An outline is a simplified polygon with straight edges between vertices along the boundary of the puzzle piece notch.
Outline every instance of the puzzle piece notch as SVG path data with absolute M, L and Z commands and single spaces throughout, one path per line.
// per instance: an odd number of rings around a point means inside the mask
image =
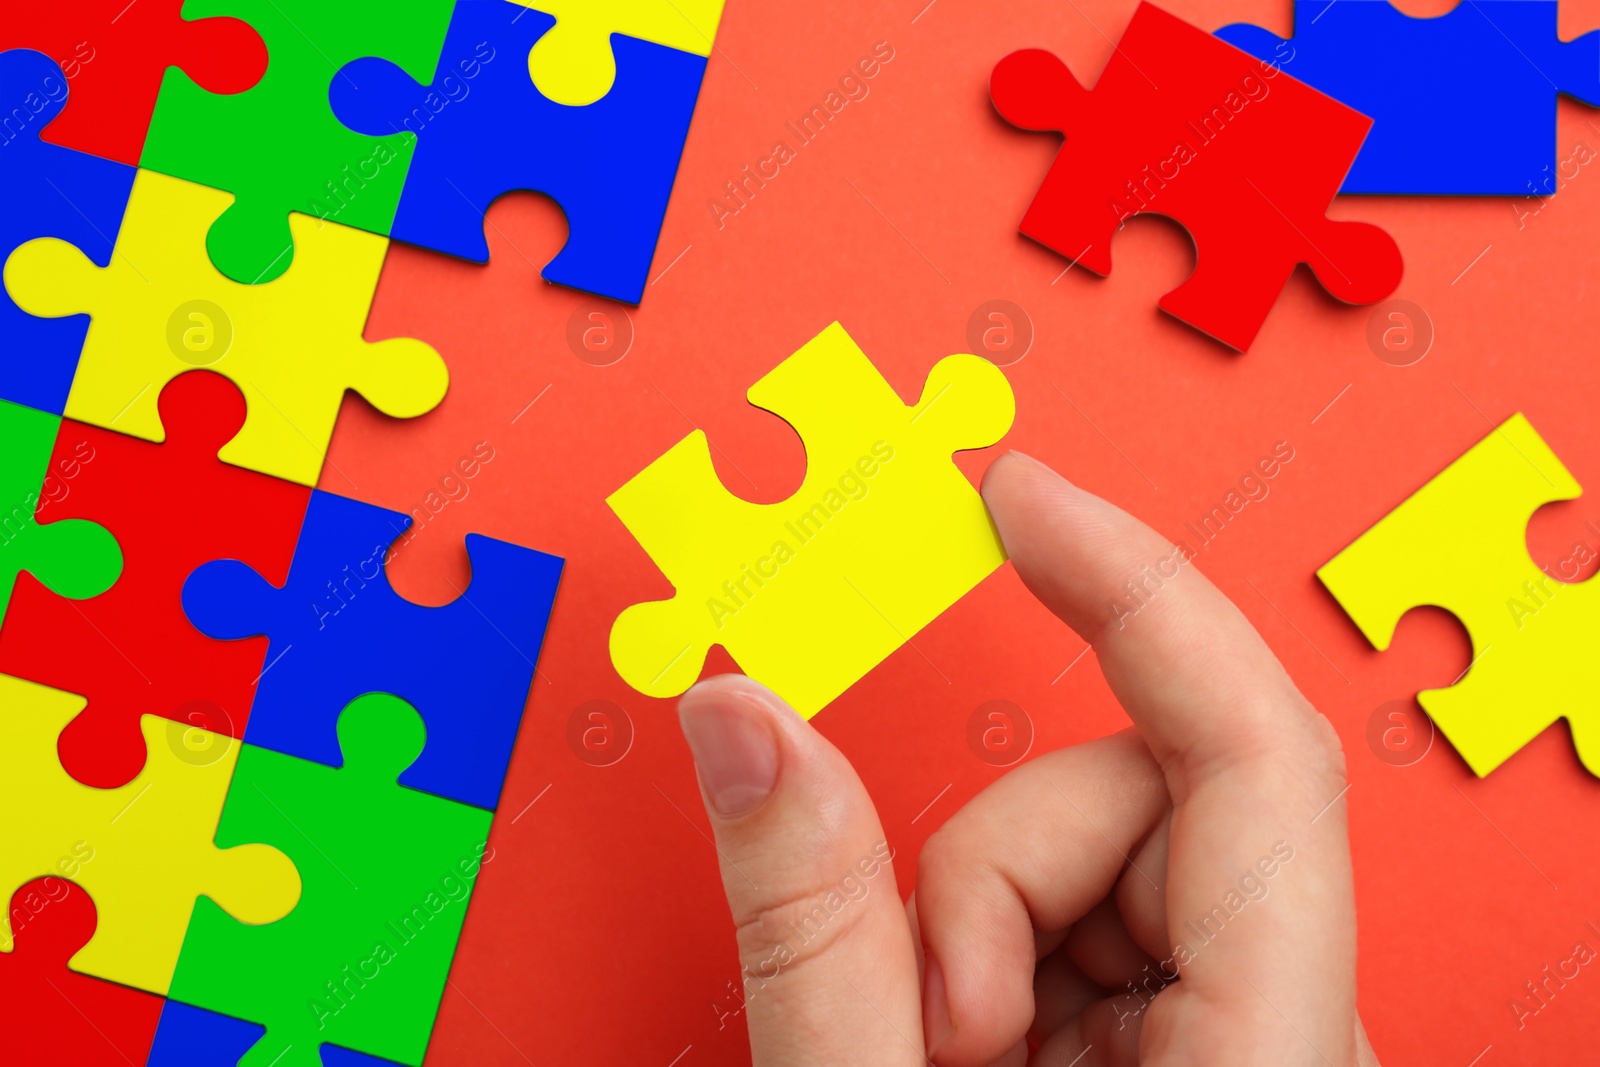
M 289 219 L 300 254 L 295 267 L 271 283 L 245 286 L 222 276 L 201 253 L 207 228 L 233 198 L 227 193 L 151 171 L 140 170 L 110 265 L 99 268 L 73 246 L 49 237 L 29 242 L 13 253 L 5 274 L 14 299 L 25 311 L 45 317 L 88 312 L 92 319 L 66 409 L 70 418 L 157 442 L 166 439 L 157 404 L 163 385 L 184 371 L 203 366 L 231 379 L 245 395 L 248 414 L 244 428 L 218 452 L 223 461 L 309 486 L 316 484 L 345 391 L 354 389 L 385 414 L 405 419 L 436 407 L 448 387 L 448 373 L 434 348 L 409 337 L 367 343 L 361 335 L 387 247 L 387 239 L 299 214 Z
M 162 420 L 173 432 L 159 445 L 65 419 L 48 462 L 58 482 L 40 508 L 40 517 L 60 522 L 98 518 L 115 535 L 125 559 L 122 572 L 110 589 L 83 603 L 65 601 L 34 582 L 21 582 L 0 631 L 0 670 L 86 696 L 88 708 L 64 729 L 57 748 L 64 769 L 81 783 L 102 788 L 120 787 L 138 774 L 146 755 L 139 716 L 150 713 L 202 729 L 188 736 L 196 742 L 212 734 L 242 735 L 268 645 L 264 640 L 225 644 L 209 640 L 193 628 L 181 608 L 181 585 L 195 567 L 222 554 L 247 561 L 279 581 L 286 574 L 310 494 L 309 488 L 221 463 L 216 452 L 245 423 L 245 404 L 235 385 L 215 374 L 198 370 L 175 377 L 158 398 Z
M 1413 18 L 1384 0 L 1362 0 L 1331 7 L 1322 0 L 1296 0 L 1296 36 L 1287 39 L 1245 22 L 1216 30 L 1217 37 L 1289 73 L 1374 119 L 1374 126 L 1340 191 L 1352 194 L 1547 195 L 1555 191 L 1557 178 L 1555 94 L 1565 94 L 1593 106 L 1600 105 L 1600 30 L 1563 43 L 1559 38 L 1557 0 L 1474 0 L 1437 17 Z M 1388 54 L 1406 56 L 1404 63 L 1373 62 L 1368 55 L 1381 46 Z
M 609 497 L 607 502 L 675 587 L 673 599 L 629 606 L 615 621 L 609 641 L 613 663 L 627 683 L 650 696 L 671 697 L 693 684 L 713 643 L 723 645 L 746 672 L 781 694 L 802 716 L 811 717 L 1004 562 L 1004 551 L 980 497 L 950 458 L 953 451 L 990 446 L 1003 436 L 1014 418 L 1014 398 L 1002 371 L 971 354 L 946 357 L 932 369 L 917 405 L 905 406 L 837 322 L 751 387 L 750 402 L 786 420 L 807 448 L 807 475 L 796 495 L 778 504 L 753 504 L 731 495 L 715 473 L 704 434 L 696 430 Z
M 1523 415 L 1514 415 L 1322 567 L 1317 576 L 1380 652 L 1389 646 L 1400 618 L 1413 608 L 1432 605 L 1456 615 L 1472 638 L 1473 664 L 1453 687 L 1423 691 L 1417 699 L 1478 776 L 1487 775 L 1556 720 L 1567 717 L 1580 759 L 1591 772 L 1600 775 L 1600 710 L 1594 706 L 1595 677 L 1587 667 L 1600 626 L 1600 598 L 1591 582 L 1564 586 L 1535 565 L 1526 548 L 1526 524 L 1543 504 L 1579 497 L 1581 488 Z
M 28 572 L 53 594 L 78 601 L 101 594 L 116 581 L 123 568 L 122 552 L 114 536 L 103 525 L 84 519 L 68 519 L 40 524 L 34 512 L 44 495 L 47 482 L 54 476 L 49 466 L 60 418 L 51 414 L 0 400 L 0 506 L 6 510 L 0 521 L 0 617 L 6 613 L 19 573 Z
M 331 5 L 317 0 L 188 0 L 183 11 L 192 17 L 225 15 L 243 18 L 261 35 L 270 56 L 267 72 L 250 90 L 230 95 L 209 94 L 178 69 L 166 73 L 139 166 L 237 195 L 212 228 L 205 246 L 217 270 L 236 283 L 255 284 L 273 280 L 289 268 L 301 251 L 302 231 L 291 224 L 291 211 L 382 235 L 389 234 L 411 154 L 411 140 L 405 136 L 364 137 L 339 124 L 328 108 L 329 87 L 341 65 L 364 56 L 384 56 L 420 78 L 432 78 L 452 6 L 451 0 L 349 0 Z M 262 131 L 291 131 L 285 136 L 264 136 Z
M 0 887 L 11 888 L 56 870 L 69 857 L 77 860 L 75 881 L 94 898 L 100 918 L 95 935 L 68 963 L 72 970 L 165 996 L 197 897 L 247 923 L 269 923 L 287 914 L 299 895 L 300 876 L 285 854 L 264 844 L 243 841 L 224 849 L 212 843 L 241 745 L 215 737 L 196 749 L 186 744 L 184 727 L 150 715 L 140 721 L 149 756 L 141 774 L 121 789 L 101 790 L 81 785 L 69 777 L 54 758 L 59 733 L 86 705 L 82 697 L 0 674 L 0 810 L 14 814 L 0 829 Z M 0 951 L 12 951 L 11 923 L 0 916 Z
M 137 164 L 166 69 L 178 66 L 210 93 L 229 94 L 247 90 L 258 82 L 268 67 L 267 47 L 248 23 L 236 18 L 182 18 L 183 0 L 77 0 L 70 4 L 13 4 L 0 33 L 0 49 L 27 48 L 46 53 L 64 68 L 70 67 L 71 100 L 63 115 L 44 133 L 44 141 L 132 166 Z M 70 77 L 63 72 L 60 84 L 67 85 Z
M 68 1047 L 74 1067 L 125 1067 L 132 1063 L 144 1063 L 162 1012 L 162 1000 L 151 994 L 75 974 L 67 968 L 67 959 L 91 940 L 96 924 L 96 909 L 88 894 L 66 879 L 53 874 L 24 884 L 11 896 L 9 912 L 16 930 L 15 947 L 10 956 L 0 956 L 0 1000 L 6 1007 L 5 1055 L 13 1063 L 40 1064 L 58 1062 Z
M 530 76 L 541 93 L 552 101 L 571 106 L 586 106 L 604 97 L 614 85 L 617 69 L 611 38 L 616 33 L 700 56 L 710 57 L 725 0 L 514 0 L 521 5 L 555 16 L 555 27 L 535 44 L 527 56 Z
M 567 243 L 541 272 L 546 280 L 637 305 L 643 293 L 707 63 L 699 56 L 628 37 L 614 38 L 619 73 L 610 91 L 588 107 L 570 107 L 547 99 L 535 86 L 520 59 L 550 32 L 553 17 L 506 0 L 458 4 L 444 48 L 445 61 L 433 86 L 424 85 L 384 59 L 365 59 L 344 67 L 330 89 L 330 107 L 351 128 L 374 135 L 404 129 L 416 134 L 416 146 L 391 232 L 394 239 L 478 262 L 488 261 L 483 215 L 498 197 L 512 191 L 537 191 L 557 201 L 570 225 Z M 610 153 L 593 151 L 595 144 L 629 144 L 629 166 L 617 167 Z
M 471 893 L 484 856 L 492 813 L 399 786 L 395 779 L 425 746 L 423 722 L 403 700 L 375 692 L 350 703 L 337 724 L 344 765 L 336 769 L 245 744 L 217 834 L 218 843 L 261 839 L 276 842 L 294 859 L 305 881 L 299 904 L 285 918 L 269 925 L 251 926 L 231 920 L 207 900 L 197 903 L 171 990 L 171 998 L 227 1015 L 261 1021 L 267 1033 L 239 1060 L 241 1067 L 318 1067 L 318 1046 L 324 1042 L 409 1064 L 421 1064 Z
M 55 61 L 36 51 L 16 49 L 0 53 L 0 99 L 17 102 L 0 144 L 5 163 L 0 168 L 0 201 L 14 207 L 0 213 L 0 267 L 18 246 L 38 237 L 57 237 L 89 250 L 98 266 L 108 263 L 134 179 L 135 168 L 46 142 L 40 138 L 60 125 L 62 108 L 69 98 L 65 76 Z M 0 398 L 59 415 L 64 407 L 89 323 L 85 314 L 58 320 L 36 318 L 22 311 L 8 294 L 0 293 Z M 20 114 L 25 125 L 18 131 L 11 126 Z
M 334 728 L 345 705 L 366 692 L 393 693 L 408 701 L 429 724 L 429 748 L 400 778 L 401 785 L 490 809 L 496 806 L 531 684 L 563 563 L 559 558 L 477 534 L 465 538 L 473 580 L 456 601 L 441 608 L 419 607 L 394 592 L 385 575 L 388 547 L 411 526 L 409 516 L 318 490 L 312 493 L 286 584 L 279 589 L 239 560 L 216 560 L 198 568 L 183 585 L 183 608 L 199 631 L 222 641 L 267 634 L 270 669 L 262 677 L 244 738 L 248 743 L 336 767 L 341 759 Z
M 1000 113 L 1026 129 L 1059 129 L 1067 139 L 1024 216 L 1020 232 L 1100 274 L 1109 272 L 1111 238 L 1128 218 L 1147 212 L 1162 214 L 1185 226 L 1197 248 L 1197 267 L 1184 284 L 1161 299 L 1160 308 L 1238 350 L 1248 349 L 1296 264 L 1307 264 L 1329 294 L 1347 303 L 1369 303 L 1387 296 L 1398 285 L 1404 266 L 1392 237 L 1372 224 L 1330 220 L 1325 212 L 1371 124 L 1365 117 L 1150 4 L 1141 3 L 1099 81 L 1087 91 L 1057 57 L 1035 48 L 1002 58 L 991 76 L 991 95 Z

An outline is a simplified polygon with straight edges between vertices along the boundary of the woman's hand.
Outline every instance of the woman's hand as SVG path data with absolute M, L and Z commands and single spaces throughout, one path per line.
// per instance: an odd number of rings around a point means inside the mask
M 696 762 L 737 932 L 754 1063 L 759 1065 L 936 1063 L 941 1067 L 1036 1063 L 1075 1067 L 1194 1064 L 1341 1067 L 1376 1065 L 1356 1014 L 1355 921 L 1340 742 L 1238 610 L 1153 530 L 1025 457 L 1012 453 L 990 466 L 982 491 L 1018 573 L 1043 604 L 1092 644 L 1106 677 L 1135 725 L 1123 733 L 1035 758 L 991 785 L 930 837 L 919 860 L 916 896 L 902 908 L 876 810 L 851 766 L 835 748 L 763 687 L 737 675 L 707 680 L 682 697 L 679 717 Z M 1143 608 L 1128 614 L 1126 582 L 1143 578 Z

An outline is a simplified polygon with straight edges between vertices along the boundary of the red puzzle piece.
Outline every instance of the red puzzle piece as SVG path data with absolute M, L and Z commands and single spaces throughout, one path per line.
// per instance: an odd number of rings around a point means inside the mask
M 44 141 L 137 166 L 166 68 L 176 66 L 212 93 L 237 93 L 252 87 L 265 73 L 268 58 L 264 41 L 246 21 L 225 17 L 185 20 L 179 15 L 184 0 L 74 0 L 70 3 L 20 3 L 9 6 L 0 34 L 0 49 L 27 48 L 41 52 L 58 62 L 67 78 L 67 86 L 40 85 L 39 95 L 56 99 L 60 92 L 70 92 L 67 107 L 40 135 Z
M 109 591 L 88 600 L 72 601 L 53 594 L 30 575 L 20 576 L 0 633 L 0 671 L 85 696 L 89 706 L 62 732 L 58 753 L 67 772 L 85 784 L 106 788 L 123 785 L 141 770 L 146 755 L 138 717 L 149 713 L 241 738 L 268 644 L 264 637 L 231 642 L 209 639 L 191 625 L 181 606 L 182 583 L 198 565 L 221 557 L 242 560 L 276 584 L 285 582 L 311 489 L 223 463 L 215 455 L 245 422 L 245 401 L 229 380 L 208 372 L 188 372 L 169 382 L 160 398 L 160 414 L 169 439 L 161 445 L 63 419 L 37 513 L 42 521 L 89 516 L 112 531 L 124 552 L 124 571 Z M 175 729 L 174 744 L 184 744 L 189 734 Z
M 1109 274 L 1111 237 L 1128 217 L 1146 212 L 1169 216 L 1186 228 L 1197 246 L 1197 266 L 1188 281 L 1161 299 L 1160 308 L 1240 351 L 1248 348 L 1296 264 L 1307 263 L 1328 292 L 1349 303 L 1372 303 L 1394 292 L 1403 271 L 1399 250 L 1388 233 L 1367 223 L 1329 221 L 1325 213 L 1363 143 L 1370 119 L 1149 3 L 1141 3 L 1094 90 L 1085 89 L 1061 61 L 1045 50 L 1023 50 L 1004 57 L 991 76 L 991 97 L 1002 116 L 1022 129 L 1063 131 L 1065 142 L 1022 221 L 1021 232 L 1101 275 Z
M 69 971 L 66 961 L 92 938 L 97 920 L 95 906 L 86 891 L 61 877 L 47 876 L 20 887 L 9 902 L 15 945 L 13 952 L 0 955 L 0 1002 L 5 1005 L 4 1049 L 6 1061 L 18 1064 L 72 1063 L 76 1067 L 124 1067 L 145 1063 L 162 1013 L 163 997 Z M 65 856 L 63 862 L 77 862 L 72 856 Z

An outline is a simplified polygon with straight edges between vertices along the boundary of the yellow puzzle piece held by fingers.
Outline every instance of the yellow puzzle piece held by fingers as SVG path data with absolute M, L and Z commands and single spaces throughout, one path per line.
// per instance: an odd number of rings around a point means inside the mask
M 609 41 L 613 32 L 702 56 L 710 56 L 725 0 L 515 0 L 521 4 L 556 17 L 556 25 L 537 42 L 529 54 L 529 72 L 538 90 L 552 101 L 573 106 L 586 106 L 608 94 L 615 80 L 616 65 Z
M 289 217 L 296 251 L 291 268 L 273 282 L 255 286 L 236 283 L 213 268 L 205 248 L 208 227 L 233 201 L 232 194 L 140 169 L 109 266 L 100 269 L 74 246 L 50 237 L 30 241 L 15 251 L 5 265 L 5 284 L 17 304 L 30 314 L 51 317 L 87 312 L 92 318 L 66 408 L 66 417 L 157 442 L 165 440 L 157 400 L 167 380 L 199 367 L 230 377 L 245 395 L 248 415 L 243 429 L 218 452 L 226 462 L 307 485 L 316 484 L 345 391 L 353 388 L 381 411 L 400 418 L 424 414 L 442 399 L 449 381 L 443 361 L 429 345 L 404 337 L 369 344 L 361 337 L 388 242 L 384 237 L 298 214 Z
M 1535 565 L 1526 549 L 1526 525 L 1543 504 L 1579 497 L 1581 488 L 1522 414 L 1513 416 L 1321 568 L 1317 575 L 1377 649 L 1387 649 L 1401 616 L 1416 606 L 1433 605 L 1449 611 L 1465 625 L 1473 644 L 1473 662 L 1457 685 L 1420 692 L 1418 700 L 1478 776 L 1487 775 L 1559 718 L 1567 718 L 1579 757 L 1592 774 L 1600 775 L 1600 676 L 1593 657 L 1600 638 L 1600 593 L 1593 582 L 1565 584 Z
M 697 429 L 608 498 L 607 502 L 676 588 L 674 599 L 630 606 L 615 622 L 609 639 L 613 663 L 629 685 L 653 697 L 681 694 L 697 679 L 711 645 L 722 645 L 749 675 L 771 688 L 809 719 L 1004 562 L 1004 549 L 979 494 L 950 458 L 954 451 L 991 446 L 1009 430 L 1015 411 L 1012 390 L 1000 369 L 975 355 L 952 355 L 933 366 L 918 404 L 907 407 L 837 322 L 751 387 L 748 400 L 788 421 L 806 445 L 807 473 L 799 492 L 780 504 L 753 504 L 730 495 L 714 471 L 706 437 Z
M 99 919 L 93 938 L 70 959 L 69 967 L 80 972 L 163 995 L 167 993 L 197 897 L 203 893 L 242 922 L 260 924 L 283 918 L 299 899 L 301 877 L 283 852 L 261 843 L 219 849 L 212 843 L 240 748 L 238 740 L 154 716 L 143 716 L 141 726 L 147 747 L 147 765 L 130 783 L 115 789 L 90 788 L 71 778 L 57 761 L 57 735 L 87 704 L 82 697 L 0 674 L 0 891 L 8 900 L 15 889 L 40 876 L 61 876 L 79 884 L 94 900 Z M 13 950 L 10 915 L 0 917 L 0 952 Z

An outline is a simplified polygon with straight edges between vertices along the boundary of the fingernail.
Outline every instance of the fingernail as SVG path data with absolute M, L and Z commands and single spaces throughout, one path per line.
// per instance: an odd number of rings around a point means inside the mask
M 923 1013 L 925 1032 L 925 1046 L 929 1056 L 933 1056 L 953 1032 L 942 966 L 930 951 L 926 956 L 923 999 Z
M 1041 461 L 1023 452 L 1013 449 L 1008 454 L 1018 459 L 1026 462 L 1058 478 L 1063 478 L 1060 474 Z
M 719 683 L 702 683 L 689 690 L 679 702 L 680 725 L 695 762 L 703 791 L 712 807 L 722 815 L 732 817 L 750 813 L 762 804 L 775 786 L 779 762 L 776 741 L 763 709 L 755 702 Z

